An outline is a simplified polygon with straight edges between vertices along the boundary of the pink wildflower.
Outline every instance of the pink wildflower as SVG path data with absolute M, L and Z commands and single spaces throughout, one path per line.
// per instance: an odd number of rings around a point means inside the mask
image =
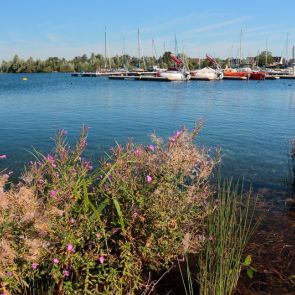
M 96 238 L 100 239 L 98 238 L 100 238 L 100 234 L 98 233 L 95 234 Z
M 83 162 L 85 169 L 90 170 L 94 169 L 93 168 L 93 167 L 90 161 L 84 161 L 84 164 Z
M 150 175 L 147 175 L 146 179 L 147 183 L 151 183 L 153 179 L 152 178 Z
M 56 190 L 52 190 L 51 192 L 50 190 L 50 196 L 52 197 L 56 197 L 57 195 L 57 191 Z
M 174 136 L 176 139 L 180 136 L 182 132 L 181 131 L 177 131 L 175 135 Z
M 7 157 L 7 155 L 3 154 L 4 155 L 0 155 L 0 159 L 6 159 Z
M 151 144 L 152 145 L 149 145 L 148 149 L 149 147 L 149 151 L 150 149 L 153 153 L 155 150 L 155 146 Z
M 53 261 L 54 264 L 58 264 L 59 263 L 59 259 L 58 258 L 54 258 Z
M 73 224 L 77 221 L 73 218 L 71 218 L 70 221 L 71 224 Z
M 52 166 L 54 168 L 56 168 L 56 166 L 54 158 L 52 155 L 48 154 L 46 158 Z
M 142 153 L 142 150 L 138 148 L 134 151 L 134 153 L 137 157 L 138 156 Z
M 98 260 L 99 260 L 100 263 L 103 264 L 105 260 L 105 257 L 101 255 Z
M 74 253 L 74 249 L 72 244 L 68 244 L 67 247 L 67 251 L 71 253 Z
M 172 142 L 175 142 L 180 136 L 182 133 L 182 131 L 177 131 L 173 136 L 168 139 Z
M 32 269 L 34 269 L 34 270 L 38 268 L 39 264 L 34 262 L 33 264 L 32 262 Z
M 69 277 L 70 274 L 68 270 L 64 270 L 63 273 L 64 278 L 65 277 Z

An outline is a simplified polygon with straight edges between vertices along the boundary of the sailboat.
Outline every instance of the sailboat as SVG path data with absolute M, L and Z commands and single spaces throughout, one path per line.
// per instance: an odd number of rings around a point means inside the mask
M 232 68 L 226 67 L 223 72 L 224 76 L 224 77 L 231 78 L 249 79 L 252 80 L 264 80 L 266 75 L 266 73 L 261 71 L 253 71 L 251 68 L 247 67 L 240 67 L 242 60 L 242 30 L 241 28 L 240 37 L 240 44 L 239 55 L 240 53 L 239 60 L 239 67 L 234 69 Z
M 190 73 L 187 69 L 185 65 L 181 59 L 177 57 L 173 54 L 170 54 L 170 58 L 175 62 L 176 66 L 177 67 L 172 68 L 168 68 L 168 70 L 166 71 L 158 71 L 156 75 L 158 77 L 162 77 L 168 79 L 172 81 L 186 81 L 190 79 L 191 77 Z
M 145 70 L 145 62 L 144 57 L 142 57 L 141 47 L 140 36 L 139 27 L 138 30 L 137 34 L 138 44 L 138 63 L 137 67 L 132 69 L 133 72 L 138 72 L 138 73 L 146 71 Z M 143 61 L 143 69 L 141 66 L 141 58 Z
M 190 73 L 192 77 L 193 78 L 199 80 L 219 80 L 223 79 L 223 72 L 220 66 L 212 56 L 206 55 L 206 57 L 210 64 L 211 64 L 216 67 L 215 68 L 211 67 L 208 66 L 202 69 L 191 71 Z

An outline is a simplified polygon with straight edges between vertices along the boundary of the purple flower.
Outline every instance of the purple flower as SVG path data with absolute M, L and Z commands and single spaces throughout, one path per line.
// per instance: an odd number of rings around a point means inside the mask
M 152 178 L 150 175 L 147 175 L 146 178 L 147 183 L 151 183 L 153 179 Z
M 33 264 L 32 262 L 32 269 L 36 270 L 38 268 L 39 264 L 34 262 Z
M 138 148 L 134 151 L 134 153 L 137 157 L 138 156 L 142 153 L 142 150 Z
M 150 149 L 153 153 L 155 150 L 155 146 L 151 144 L 152 145 L 149 145 L 148 149 L 149 147 L 149 151 Z
M 168 139 L 172 142 L 175 142 L 180 136 L 182 133 L 182 131 L 177 131 L 173 136 Z
M 63 273 L 64 278 L 65 277 L 69 277 L 70 273 L 68 270 L 64 270 Z
M 67 251 L 71 253 L 74 253 L 74 249 L 72 244 L 68 244 L 67 247 Z
M 90 161 L 84 161 L 84 163 L 83 163 L 85 168 L 88 170 L 92 170 L 93 168 L 93 167 Z
M 61 131 L 61 135 L 67 135 L 68 133 L 68 131 L 63 129 Z
M 103 264 L 105 260 L 105 257 L 101 255 L 101 257 L 100 255 L 98 259 L 101 264 Z
M 71 224 L 73 224 L 77 221 L 73 218 L 71 218 L 70 221 Z
M 57 191 L 56 190 L 52 190 L 51 192 L 50 190 L 50 196 L 52 197 L 56 197 L 57 195 Z
M 7 157 L 7 155 L 3 154 L 4 155 L 0 155 L 0 159 L 6 159 Z
M 182 131 L 177 131 L 175 135 L 176 139 L 177 138 L 182 134 Z
M 54 158 L 52 155 L 48 154 L 46 158 L 52 166 L 54 168 L 56 168 L 56 166 Z
M 53 260 L 53 264 L 58 264 L 59 263 L 59 259 L 58 258 L 54 258 Z
M 5 274 L 9 277 L 11 277 L 13 274 L 13 272 L 10 271 Z

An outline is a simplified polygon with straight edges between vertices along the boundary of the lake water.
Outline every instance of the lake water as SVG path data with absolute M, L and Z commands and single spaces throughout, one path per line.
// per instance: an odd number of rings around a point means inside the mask
M 0 170 L 7 167 L 17 175 L 32 157 L 29 152 L 34 148 L 45 153 L 49 152 L 53 146 L 52 139 L 57 129 L 67 129 L 71 143 L 77 135 L 83 123 L 91 126 L 87 154 L 95 162 L 117 142 L 124 143 L 131 137 L 138 143 L 149 143 L 149 134 L 154 131 L 159 135 L 166 137 L 178 130 L 183 124 L 192 129 L 195 121 L 201 118 L 205 120 L 205 125 L 196 143 L 210 147 L 220 146 L 223 154 L 223 171 L 228 176 L 242 176 L 252 181 L 254 186 L 280 189 L 284 180 L 288 175 L 288 141 L 295 136 L 295 80 L 239 81 L 221 81 L 209 82 L 197 81 L 165 83 L 134 81 L 115 81 L 104 78 L 82 78 L 72 77 L 68 74 L 59 74 L 29 74 L 27 82 L 20 79 L 25 75 L 15 74 L 0 74 L 0 154 L 7 154 L 8 158 L 0 161 Z

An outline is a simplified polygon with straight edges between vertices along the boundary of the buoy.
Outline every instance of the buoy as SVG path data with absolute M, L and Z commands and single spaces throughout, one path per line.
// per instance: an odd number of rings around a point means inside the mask
M 22 79 L 23 81 L 27 81 L 29 79 L 27 77 L 23 77 Z

